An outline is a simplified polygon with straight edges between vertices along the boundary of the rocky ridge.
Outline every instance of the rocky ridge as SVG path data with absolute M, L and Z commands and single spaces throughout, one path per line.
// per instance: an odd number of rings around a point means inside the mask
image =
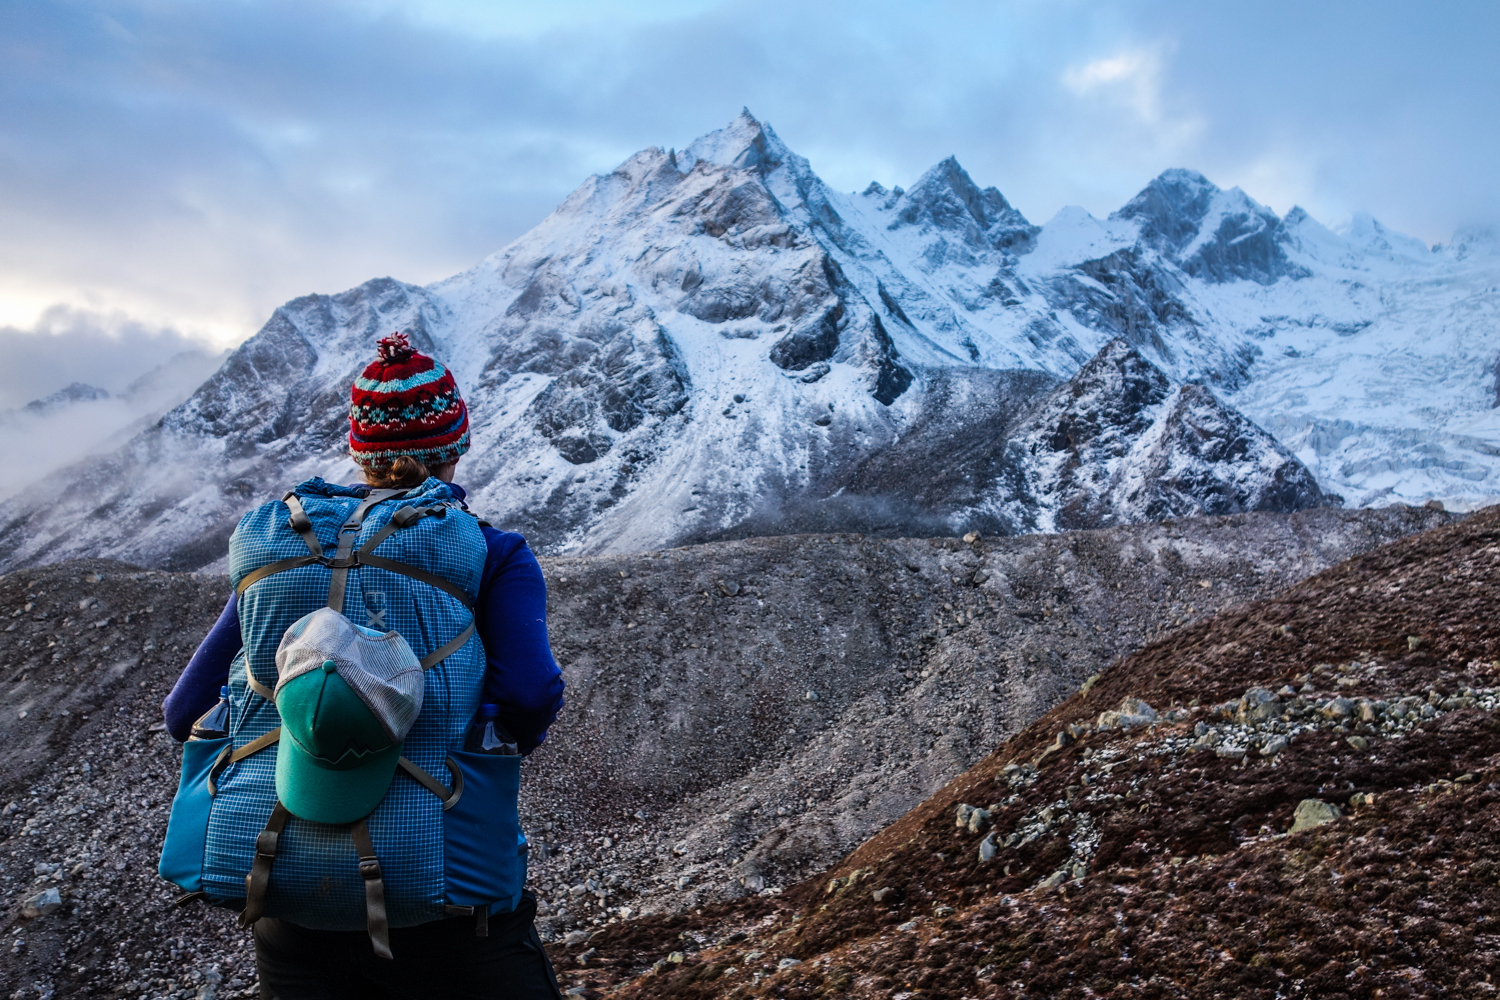
M 1455 518 L 1430 509 L 1228 516 L 1031 538 L 894 540 L 829 535 L 735 541 L 631 557 L 547 559 L 553 638 L 570 683 L 569 705 L 547 744 L 527 765 L 523 808 L 535 847 L 532 876 L 543 902 L 542 930 L 560 947 L 572 936 L 722 905 L 764 906 L 907 811 L 1120 654 L 1179 624 L 1269 592 L 1354 553 Z M 0 994 L 23 996 L 251 996 L 254 966 L 227 910 L 172 908 L 172 891 L 155 877 L 156 853 L 176 781 L 177 751 L 159 728 L 159 701 L 228 595 L 224 578 L 139 570 L 104 560 L 53 565 L 0 577 L 0 649 L 11 666 L 0 695 L 0 890 L 7 902 L 0 928 Z

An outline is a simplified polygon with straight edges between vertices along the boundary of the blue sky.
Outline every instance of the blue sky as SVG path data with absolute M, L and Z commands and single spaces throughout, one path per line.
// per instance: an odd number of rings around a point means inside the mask
M 27 383 L 47 392 L 91 371 L 70 336 L 129 338 L 144 365 L 196 339 L 229 344 L 252 333 L 279 303 L 302 293 L 337 291 L 379 274 L 426 283 L 462 269 L 531 227 L 584 178 L 649 145 L 682 146 L 749 106 L 837 188 L 906 184 L 949 153 L 1039 223 L 1069 203 L 1106 215 L 1165 167 L 1191 166 L 1284 212 L 1297 203 L 1329 223 L 1360 209 L 1431 243 L 1500 220 L 1500 129 L 1496 129 L 1500 3 L 1200 2 L 758 2 L 550 0 L 548 4 L 443 0 L 300 0 L 7 0 L 0 8 L 0 340 L 42 336 L 56 351 L 29 350 Z

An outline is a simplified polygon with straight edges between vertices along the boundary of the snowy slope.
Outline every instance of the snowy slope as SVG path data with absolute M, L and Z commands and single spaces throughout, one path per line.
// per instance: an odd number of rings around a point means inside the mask
M 1434 253 L 1362 216 L 1335 233 L 1295 210 L 1286 219 L 1189 171 L 1168 171 L 1107 220 L 1070 208 L 1039 228 L 949 158 L 909 189 L 836 193 L 749 112 L 680 152 L 650 148 L 583 184 L 532 231 L 464 273 L 425 288 L 381 278 L 341 294 L 290 301 L 188 401 L 108 457 L 65 471 L 0 507 L 0 532 L 10 566 L 89 552 L 184 568 L 212 562 L 243 509 L 304 476 L 354 477 L 342 447 L 347 386 L 380 335 L 401 327 L 452 367 L 471 407 L 475 447 L 459 469 L 476 507 L 550 551 L 613 552 L 752 533 L 845 529 L 890 533 L 1013 532 L 1221 510 L 1292 509 L 1326 502 L 1320 487 L 1359 503 L 1483 495 L 1496 481 L 1494 312 L 1500 259 L 1479 240 Z M 1041 446 L 1107 396 L 1109 431 L 1060 449 Z M 1139 376 L 1102 382 L 1100 365 Z

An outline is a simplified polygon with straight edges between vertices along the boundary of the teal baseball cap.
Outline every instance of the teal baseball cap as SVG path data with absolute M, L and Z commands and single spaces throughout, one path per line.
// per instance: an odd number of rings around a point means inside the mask
M 282 723 L 274 779 L 279 799 L 294 816 L 323 824 L 349 824 L 370 814 L 383 799 L 394 776 L 404 739 L 422 709 L 424 681 L 421 665 L 408 643 L 395 631 L 383 633 L 357 626 L 333 609 L 322 608 L 298 620 L 284 635 L 277 653 L 278 681 L 273 695 Z

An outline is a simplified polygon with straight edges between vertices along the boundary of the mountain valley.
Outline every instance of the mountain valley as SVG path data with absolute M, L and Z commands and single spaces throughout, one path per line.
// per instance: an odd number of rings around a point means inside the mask
M 907 812 L 1124 654 L 1388 542 L 1462 519 L 1438 510 L 1395 506 L 1379 510 L 1234 515 L 1018 538 L 892 539 L 823 534 L 728 541 L 637 555 L 547 558 L 553 641 L 569 682 L 568 707 L 524 773 L 522 810 L 533 847 L 531 877 L 543 903 L 540 924 L 566 970 L 579 969 L 575 936 L 725 905 L 769 905 Z M 0 991 L 11 996 L 252 996 L 254 971 L 229 911 L 177 908 L 154 866 L 177 776 L 179 752 L 161 729 L 159 702 L 228 596 L 224 577 L 144 570 L 101 559 L 53 564 L 0 577 L 1 647 L 10 665 L 0 726 L 0 887 L 11 902 L 0 928 L 12 945 L 0 953 Z M 26 916 L 24 904 L 53 888 L 57 911 Z

